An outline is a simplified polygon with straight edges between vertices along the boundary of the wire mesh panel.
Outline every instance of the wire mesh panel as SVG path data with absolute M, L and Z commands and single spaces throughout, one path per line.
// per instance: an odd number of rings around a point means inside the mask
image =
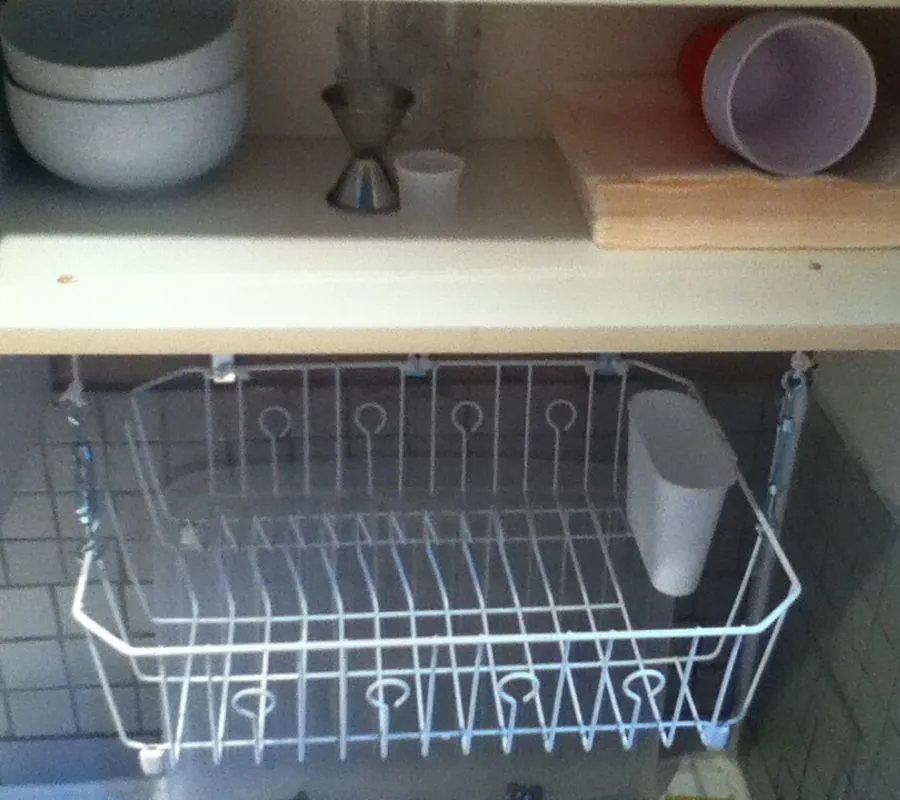
M 98 552 L 87 553 L 73 609 L 84 628 L 121 736 L 137 749 L 122 726 L 106 676 L 108 659 L 126 659 L 140 680 L 160 690 L 160 749 L 174 763 L 187 751 L 202 751 L 218 764 L 231 751 L 247 751 L 259 762 L 268 750 L 289 748 L 302 762 L 313 749 L 332 748 L 342 759 L 354 748 L 414 747 L 423 755 L 450 745 L 468 754 L 475 742 L 493 739 L 508 753 L 522 737 L 534 738 L 549 752 L 566 736 L 589 750 L 608 734 L 630 749 L 642 732 L 652 732 L 670 746 L 679 730 L 693 729 L 712 747 L 745 712 L 799 586 L 742 478 L 723 516 L 741 515 L 753 535 L 742 582 L 705 627 L 679 628 L 672 623 L 671 602 L 651 588 L 623 510 L 624 402 L 637 383 L 634 374 L 694 389 L 681 379 L 635 362 L 545 361 L 454 361 L 276 365 L 239 368 L 228 386 L 214 370 L 184 369 L 135 390 L 128 436 L 136 476 L 146 501 L 155 556 L 153 585 L 141 584 L 129 545 L 134 537 L 109 510 L 134 602 L 125 608 Z M 168 460 L 149 423 L 153 403 L 176 392 L 191 405 L 199 440 L 191 462 Z M 747 618 L 753 575 L 775 563 L 780 573 L 764 615 Z M 711 701 L 698 704 L 693 691 L 697 669 L 718 665 L 721 685 Z M 734 687 L 747 640 L 753 639 L 754 679 L 740 697 Z M 86 586 L 97 579 L 105 589 L 96 605 L 87 601 Z

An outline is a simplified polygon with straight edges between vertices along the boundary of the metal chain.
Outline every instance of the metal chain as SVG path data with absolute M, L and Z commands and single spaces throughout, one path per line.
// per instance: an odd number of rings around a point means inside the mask
M 797 405 L 809 387 L 809 375 L 816 366 L 814 361 L 805 353 L 797 352 L 792 356 L 790 369 L 785 372 L 781 380 L 783 392 L 779 409 L 775 441 L 767 488 L 766 515 L 776 532 L 780 529 L 784 509 L 781 500 L 789 489 L 796 455 L 797 441 L 799 434 L 797 420 L 800 410 Z
M 75 432 L 75 440 L 73 446 L 73 458 L 76 476 L 78 503 L 74 513 L 85 532 L 85 541 L 80 550 L 81 556 L 91 551 L 99 558 L 102 554 L 102 544 L 99 538 L 100 523 L 97 513 L 97 498 L 95 460 L 93 447 L 85 431 L 85 412 L 88 406 L 81 377 L 78 356 L 71 356 L 72 376 L 69 386 L 59 399 L 59 405 L 63 408 L 68 422 Z

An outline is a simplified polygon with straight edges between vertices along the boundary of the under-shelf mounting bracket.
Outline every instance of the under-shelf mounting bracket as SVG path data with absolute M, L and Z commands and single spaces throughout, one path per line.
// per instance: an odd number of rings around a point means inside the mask
M 788 497 L 809 400 L 810 376 L 816 365 L 810 354 L 798 351 L 792 355 L 789 368 L 783 375 L 781 381 L 782 394 L 779 406 L 775 438 L 766 491 L 765 515 L 776 537 L 780 539 L 787 508 Z M 774 565 L 772 554 L 767 552 L 757 566 L 749 602 L 748 621 L 752 624 L 763 618 L 768 601 Z M 738 702 L 742 703 L 749 692 L 758 651 L 758 641 L 749 641 L 743 656 L 738 687 Z
M 416 353 L 410 354 L 407 360 L 406 373 L 408 377 L 423 378 L 428 378 L 432 373 L 434 369 L 434 362 L 425 354 Z
M 593 364 L 585 369 L 590 373 L 609 376 L 620 376 L 625 368 L 623 358 L 621 353 L 600 353 L 595 355 L 595 360 Z
M 232 384 L 236 382 L 237 378 L 237 372 L 235 366 L 235 358 L 234 354 L 213 354 L 210 356 L 213 375 L 213 382 L 219 384 Z

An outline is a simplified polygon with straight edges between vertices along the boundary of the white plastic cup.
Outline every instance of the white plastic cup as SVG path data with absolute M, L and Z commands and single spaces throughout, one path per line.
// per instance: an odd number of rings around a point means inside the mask
M 748 17 L 731 28 L 716 45 L 705 69 L 702 99 L 704 114 L 711 131 L 721 144 L 765 171 L 785 175 L 809 175 L 829 168 L 850 152 L 868 127 L 875 106 L 877 83 L 872 60 L 862 43 L 851 32 L 830 20 L 789 12 L 765 12 Z
M 424 220 L 439 220 L 453 217 L 457 207 L 460 181 L 464 166 L 464 159 L 457 155 L 439 150 L 417 150 L 404 153 L 396 158 L 395 163 L 402 215 Z
M 698 585 L 728 488 L 736 479 L 736 457 L 716 424 L 698 401 L 688 395 L 674 391 L 645 391 L 634 396 L 628 403 L 629 425 L 626 510 L 629 522 L 652 585 L 663 594 L 678 597 L 692 593 Z

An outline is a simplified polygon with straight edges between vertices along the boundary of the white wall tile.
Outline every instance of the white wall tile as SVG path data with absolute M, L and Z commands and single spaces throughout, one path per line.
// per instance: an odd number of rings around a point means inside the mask
M 57 635 L 56 624 L 50 597 L 50 590 L 47 586 L 46 587 L 20 588 L 0 590 L 0 639 L 8 639 Z
M 882 734 L 881 744 L 878 755 L 878 765 L 881 772 L 890 787 L 894 790 L 894 795 L 900 785 L 900 736 L 892 724 L 887 723 Z
M 154 633 L 154 629 L 145 611 L 140 599 L 137 588 L 130 583 L 125 589 L 125 604 L 130 634 L 138 636 Z M 145 586 L 144 591 L 148 603 L 153 603 L 152 587 Z
M 309 414 L 309 435 L 311 439 L 319 439 L 334 435 L 335 425 L 335 398 L 333 387 L 323 386 L 313 386 L 308 391 L 307 402 Z M 293 423 L 290 435 L 297 440 L 302 440 L 305 435 L 307 422 L 305 418 L 304 393 L 302 386 L 291 388 L 288 395 L 287 408 L 291 414 Z
M 118 635 L 105 590 L 101 584 L 88 584 L 86 588 L 84 606 L 87 613 L 96 621 Z M 74 596 L 75 586 L 58 586 L 54 589 L 59 607 L 62 624 L 62 633 L 81 635 L 83 631 L 73 618 L 71 612 Z
M 160 691 L 154 686 L 140 686 L 138 692 L 143 725 L 143 730 L 148 731 L 158 731 L 162 728 L 160 705 Z
M 68 690 L 40 690 L 32 691 L 14 692 L 10 694 L 10 704 L 13 726 L 16 735 L 21 737 L 36 736 L 63 735 L 76 733 L 75 721 Z
M 24 464 L 19 484 L 19 491 L 28 492 L 42 492 L 47 490 L 47 486 L 46 471 L 42 453 L 40 447 L 33 447 L 28 454 Z
M 154 567 L 156 542 L 152 539 L 143 541 L 132 541 L 126 543 L 127 550 L 131 572 L 124 573 L 127 580 L 132 583 L 136 580 L 142 583 L 152 583 L 154 576 Z
M 173 481 L 196 472 L 207 469 L 208 461 L 207 447 L 205 443 L 196 442 L 194 443 L 175 443 L 168 446 L 167 451 L 167 480 Z M 214 455 L 215 463 L 225 464 L 224 448 L 219 447 Z
M 126 445 L 110 445 L 106 451 L 106 457 L 108 485 L 113 492 L 133 492 L 142 491 L 135 467 L 131 451 Z M 150 444 L 147 448 L 153 467 L 159 478 L 160 482 L 165 482 L 165 446 L 157 444 Z
M 140 437 L 135 424 L 134 410 L 130 392 L 101 394 L 100 401 L 103 418 L 104 437 L 107 443 L 123 443 L 127 442 L 125 425 L 130 424 L 133 436 Z M 144 434 L 148 441 L 162 441 L 162 417 L 158 396 L 154 393 L 141 393 L 139 404 L 140 416 Z
M 879 622 L 871 625 L 868 647 L 863 667 L 872 680 L 882 700 L 886 703 L 891 695 L 900 670 L 897 661 L 897 656 L 890 644 L 886 633 Z
M 205 441 L 206 431 L 204 396 L 201 391 L 179 390 L 161 393 L 163 419 L 167 437 L 170 442 L 198 442 Z
M 10 585 L 45 584 L 62 583 L 66 579 L 58 541 L 27 541 L 25 542 L 6 542 L 2 544 L 7 562 Z
M 134 493 L 120 493 L 113 497 L 118 521 L 123 537 L 129 540 L 154 541 L 154 529 L 151 515 L 143 495 Z M 110 531 L 111 536 L 114 531 Z
M 79 730 L 83 733 L 116 733 L 116 728 L 103 690 L 99 689 L 80 689 L 75 691 L 75 699 Z M 131 687 L 120 687 L 112 690 L 117 709 L 126 731 L 138 731 L 137 700 L 135 689 Z
M 764 405 L 776 406 L 776 402 L 769 388 L 757 382 L 752 383 L 733 383 L 726 386 L 719 386 L 705 394 L 705 401 L 710 412 L 717 420 L 722 428 L 729 433 L 741 431 L 761 431 L 765 412 Z
M 2 524 L 2 538 L 7 539 L 23 538 L 28 539 L 53 539 L 57 535 L 53 512 L 53 503 L 52 496 L 48 494 L 39 494 L 25 493 L 16 495 Z
M 74 685 L 85 686 L 94 686 L 99 685 L 99 678 L 85 638 L 67 640 L 63 643 L 69 674 Z M 98 648 L 108 680 L 113 684 L 131 682 L 134 677 L 130 663 L 126 658 L 119 656 L 108 647 L 98 643 Z
M 0 644 L 0 662 L 6 687 L 10 689 L 25 689 L 67 686 L 67 678 L 63 663 L 62 648 L 57 640 L 44 641 L 12 642 Z

